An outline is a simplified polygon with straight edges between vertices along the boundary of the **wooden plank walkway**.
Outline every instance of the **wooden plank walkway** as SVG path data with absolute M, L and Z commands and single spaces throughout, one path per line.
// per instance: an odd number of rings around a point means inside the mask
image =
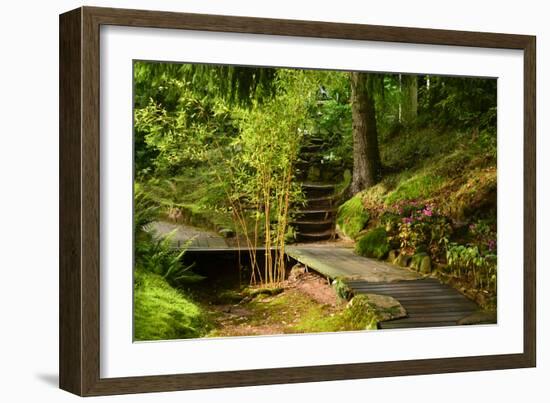
M 458 325 L 459 320 L 472 314 L 480 309 L 476 304 L 451 287 L 440 283 L 437 279 L 424 277 L 419 274 L 408 269 L 384 262 L 355 255 L 351 249 L 333 247 L 309 246 L 288 246 L 287 254 L 308 267 L 332 279 L 341 277 L 355 294 L 374 294 L 391 296 L 399 301 L 407 312 L 408 316 L 404 318 L 381 322 L 379 327 L 385 329 L 453 326 Z
M 385 295 L 393 297 L 399 301 L 407 312 L 408 316 L 405 318 L 388 321 L 380 323 L 380 328 L 385 329 L 448 326 L 457 325 L 459 320 L 479 310 L 477 304 L 467 298 L 451 287 L 440 283 L 437 279 L 427 278 L 413 281 L 385 282 L 376 283 L 357 280 L 351 280 L 345 281 L 355 294 L 361 293 Z
M 403 280 L 414 280 L 423 278 L 420 274 L 411 270 L 402 268 L 389 263 L 356 255 L 352 249 L 330 246 L 326 244 L 322 244 L 315 246 L 311 244 L 296 246 L 287 246 L 286 253 L 289 256 L 320 273 L 332 279 L 338 278 L 347 279 L 363 280 L 371 282 L 389 282 Z
M 170 223 L 161 221 L 151 223 L 147 229 L 153 231 L 157 234 L 163 236 L 167 235 L 173 231 L 176 231 L 172 237 L 173 246 L 178 247 L 184 246 L 189 241 L 188 249 L 203 249 L 207 250 L 222 249 L 228 249 L 229 247 L 223 237 L 216 233 L 186 225 Z
M 459 320 L 479 310 L 478 306 L 454 289 L 432 278 L 426 278 L 414 271 L 385 262 L 358 256 L 351 249 L 334 246 L 330 244 L 307 244 L 287 246 L 285 253 L 289 256 L 310 268 L 331 279 L 342 278 L 355 294 L 375 294 L 391 296 L 398 300 L 408 313 L 408 317 L 379 323 L 382 329 L 452 326 L 457 325 Z M 220 253 L 233 252 L 240 249 L 228 246 L 223 237 L 218 234 L 189 226 L 162 222 L 151 223 L 150 229 L 160 235 L 165 235 L 175 230 L 172 240 L 175 246 L 182 246 L 191 239 L 191 243 L 188 247 L 189 253 L 215 252 Z M 246 247 L 240 250 L 246 251 Z

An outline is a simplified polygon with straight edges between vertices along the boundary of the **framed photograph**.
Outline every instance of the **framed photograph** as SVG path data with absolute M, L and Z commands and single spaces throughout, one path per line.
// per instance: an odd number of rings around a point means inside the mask
M 536 267 L 535 36 L 102 8 L 84 7 L 60 15 L 60 388 L 84 396 L 534 367 L 536 363 Z

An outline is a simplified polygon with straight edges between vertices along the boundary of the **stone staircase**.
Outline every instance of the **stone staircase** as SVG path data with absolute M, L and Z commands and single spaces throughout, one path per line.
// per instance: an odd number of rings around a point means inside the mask
M 296 229 L 296 241 L 301 242 L 312 242 L 335 239 L 335 223 L 337 204 L 335 193 L 335 185 L 326 181 L 324 170 L 331 169 L 322 159 L 323 151 L 326 145 L 322 139 L 313 137 L 301 148 L 300 158 L 297 164 L 297 177 L 302 183 L 302 190 L 306 200 L 304 205 L 297 206 L 294 213 L 294 220 L 290 223 Z
M 335 230 L 336 204 L 334 196 L 334 185 L 321 183 L 306 183 L 302 183 L 302 189 L 306 198 L 305 206 L 299 208 L 295 213 L 295 218 L 291 224 L 295 229 L 298 242 L 313 242 L 331 239 L 335 239 Z

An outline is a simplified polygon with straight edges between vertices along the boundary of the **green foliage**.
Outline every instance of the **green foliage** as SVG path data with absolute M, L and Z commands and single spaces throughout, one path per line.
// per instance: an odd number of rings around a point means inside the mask
M 140 234 L 146 226 L 157 219 L 159 215 L 159 210 L 150 193 L 146 192 L 140 184 L 136 183 L 134 185 L 134 234 Z
M 345 300 L 349 300 L 352 296 L 353 295 L 352 291 L 349 287 L 342 279 L 338 278 L 337 278 L 332 281 L 332 286 L 339 298 Z
M 194 338 L 204 336 L 208 329 L 208 321 L 200 308 L 181 292 L 171 287 L 166 280 L 156 274 L 139 270 L 135 272 L 134 285 L 134 339 L 139 341 L 160 340 Z
M 453 274 L 457 276 L 470 279 L 473 283 L 474 287 L 484 288 L 496 294 L 497 258 L 496 254 L 490 253 L 482 253 L 478 247 L 473 245 L 462 245 L 455 243 L 449 243 L 447 250 L 447 263 Z
M 353 240 L 366 225 L 370 217 L 369 213 L 364 206 L 361 194 L 357 194 L 339 207 L 337 214 L 336 222 L 342 232 Z
M 146 192 L 144 192 L 141 186 L 136 185 L 134 192 L 135 197 L 134 212 L 134 252 L 135 266 L 137 270 L 141 270 L 161 276 L 173 286 L 179 286 L 187 283 L 200 281 L 205 278 L 196 274 L 191 271 L 192 266 L 183 266 L 182 259 L 188 245 L 192 240 L 181 248 L 175 248 L 172 241 L 175 231 L 163 237 L 156 237 L 146 230 L 146 226 L 157 218 L 157 207 L 151 200 L 150 195 Z
M 261 274 L 257 264 L 253 263 L 252 282 L 275 282 L 284 280 L 284 247 L 288 234 L 288 224 L 290 220 L 290 205 L 300 200 L 301 188 L 295 180 L 295 167 L 306 122 L 306 112 L 315 95 L 316 81 L 303 71 L 282 69 L 277 72 L 276 82 L 277 95 L 262 104 L 254 103 L 250 109 L 240 111 L 239 125 L 240 133 L 232 145 L 240 151 L 232 155 L 229 179 L 226 189 L 232 210 L 236 217 L 242 233 L 246 235 L 249 249 L 254 255 L 258 239 L 262 238 L 266 251 L 275 246 L 275 258 L 270 253 L 266 253 L 265 270 Z M 256 262 L 255 256 L 251 256 L 251 261 Z M 248 225 L 252 221 L 252 228 Z
M 210 97 L 200 98 L 183 82 L 174 79 L 169 84 L 179 91 L 179 97 L 173 111 L 169 110 L 156 100 L 152 99 L 142 108 L 136 108 L 134 116 L 135 124 L 135 139 L 136 171 L 138 176 L 156 174 L 170 175 L 181 172 L 182 168 L 188 165 L 200 162 L 204 162 L 210 158 L 209 152 L 212 145 L 221 146 L 227 145 L 236 132 L 230 109 L 220 101 Z
M 390 247 L 386 230 L 382 227 L 378 227 L 369 231 L 363 236 L 359 238 L 355 246 L 355 252 L 359 255 L 373 258 L 382 259 L 388 254 Z
M 496 112 L 497 80 L 471 77 L 453 77 L 431 76 L 429 87 L 422 87 L 420 91 L 420 107 L 425 119 L 429 118 L 448 126 L 457 127 L 469 127 L 477 130 L 496 126 Z
M 152 237 L 144 238 L 135 244 L 135 262 L 136 266 L 144 270 L 161 276 L 169 282 L 173 286 L 177 287 L 186 284 L 201 281 L 205 278 L 191 271 L 193 264 L 188 266 L 183 265 L 182 260 L 187 248 L 192 241 L 188 241 L 182 248 L 174 248 L 172 239 L 174 231 L 166 236 L 156 239 Z

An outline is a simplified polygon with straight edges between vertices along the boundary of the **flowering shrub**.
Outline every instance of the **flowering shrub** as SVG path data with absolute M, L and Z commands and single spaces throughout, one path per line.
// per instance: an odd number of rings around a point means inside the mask
M 496 229 L 494 225 L 491 225 L 485 221 L 480 220 L 476 222 L 471 224 L 468 226 L 469 234 L 474 241 L 480 248 L 483 252 L 492 254 L 496 253 L 497 244 L 496 239 Z
M 402 251 L 408 254 L 413 254 L 421 250 L 429 252 L 434 257 L 439 256 L 444 254 L 446 244 L 452 231 L 452 227 L 446 218 L 437 212 L 436 207 L 433 203 L 420 203 L 416 201 L 409 201 L 396 203 L 389 210 L 391 219 L 386 219 L 386 230 L 393 234 L 392 239 L 397 240 Z M 399 221 L 394 219 L 399 216 Z

